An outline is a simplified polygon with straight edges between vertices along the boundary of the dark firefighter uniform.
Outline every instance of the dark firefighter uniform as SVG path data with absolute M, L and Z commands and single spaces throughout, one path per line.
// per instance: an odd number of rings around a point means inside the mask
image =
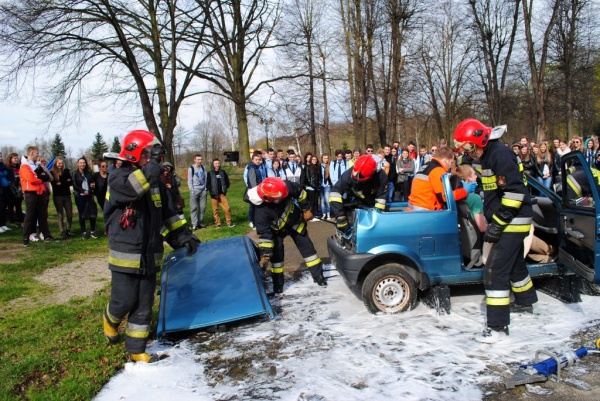
M 591 187 L 586 174 L 582 167 L 577 167 L 573 166 L 568 169 L 567 182 L 567 193 L 568 199 L 572 199 L 572 200 L 591 195 Z M 591 167 L 590 170 L 597 186 L 600 190 L 600 170 Z
M 265 202 L 255 206 L 255 225 L 259 239 L 259 251 L 261 258 L 265 255 L 270 256 L 274 293 L 282 293 L 284 284 L 284 245 L 283 241 L 286 236 L 290 235 L 303 258 L 313 277 L 322 276 L 322 263 L 311 240 L 308 235 L 306 223 L 303 216 L 303 211 L 311 210 L 306 191 L 296 182 L 284 181 L 288 188 L 288 196 L 279 202 Z
M 344 203 L 351 203 L 362 206 L 374 207 L 381 210 L 385 209 L 387 197 L 387 185 L 388 179 L 387 175 L 383 169 L 374 172 L 373 176 L 367 180 L 362 182 L 356 180 L 352 178 L 353 169 L 348 169 L 343 173 L 341 177 L 331 189 L 329 199 L 332 217 L 337 219 L 339 217 L 347 217 L 344 208 Z M 347 219 L 343 219 L 343 223 L 347 230 L 348 226 Z M 344 227 L 338 223 L 338 229 L 345 231 Z
M 446 198 L 442 180 L 442 176 L 448 172 L 439 159 L 434 158 L 430 161 L 420 167 L 419 171 L 415 174 L 411 188 L 411 192 L 408 199 L 409 206 L 413 211 L 426 210 L 441 210 L 446 208 Z M 458 188 L 453 191 L 454 199 L 459 200 L 466 198 L 469 193 L 463 188 Z
M 163 240 L 167 241 L 173 248 L 180 248 L 193 237 L 187 226 L 186 221 L 175 212 L 174 205 L 169 203 L 165 187 L 160 181 L 151 188 L 150 182 L 155 182 L 150 179 L 146 168 L 158 168 L 158 178 L 162 170 L 156 165 L 148 165 L 141 169 L 128 162 L 123 162 L 122 167 L 113 171 L 109 176 L 104 212 L 105 225 L 108 233 L 109 259 L 109 267 L 112 277 L 111 299 L 104 311 L 105 317 L 109 324 L 117 330 L 122 319 L 129 313 L 125 335 L 125 346 L 128 353 L 133 354 L 144 353 L 149 334 L 156 281 L 156 273 L 161 269 L 164 249 Z
M 482 159 L 482 182 L 484 193 L 484 214 L 490 225 L 494 224 L 502 229 L 499 239 L 492 247 L 485 266 L 484 283 L 486 293 L 487 327 L 504 327 L 510 324 L 510 290 L 514 293 L 516 303 L 522 305 L 530 305 L 537 302 L 537 296 L 525 263 L 523 241 L 530 231 L 532 220 L 532 207 L 523 168 L 512 150 L 496 140 L 491 140 L 484 149 Z

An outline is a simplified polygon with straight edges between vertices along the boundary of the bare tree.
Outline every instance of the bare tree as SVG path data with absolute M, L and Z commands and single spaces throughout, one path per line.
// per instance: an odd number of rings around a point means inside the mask
M 533 6 L 533 0 L 523 0 L 522 4 L 527 52 L 531 77 L 531 82 L 535 104 L 536 126 L 535 134 L 538 141 L 545 141 L 548 128 L 546 118 L 546 101 L 548 96 L 545 86 L 545 80 L 547 72 L 546 65 L 548 57 L 548 50 L 551 32 L 555 24 L 560 6 L 563 0 L 552 0 L 550 6 L 551 14 L 548 21 L 545 26 L 541 42 L 541 47 L 536 47 L 532 32 Z
M 474 22 L 474 28 L 479 38 L 479 58 L 484 70 L 481 75 L 489 116 L 492 124 L 497 125 L 501 123 L 504 110 L 507 106 L 505 100 L 505 93 L 511 58 L 519 21 L 520 5 L 520 0 L 469 0 Z
M 248 104 L 261 88 L 279 80 L 295 78 L 294 75 L 277 76 L 260 80 L 256 78 L 257 72 L 263 65 L 261 59 L 265 50 L 286 45 L 273 40 L 273 33 L 280 20 L 281 8 L 279 1 L 259 0 L 196 0 L 207 16 L 208 42 L 209 47 L 214 50 L 214 55 L 202 70 L 193 72 L 198 76 L 211 82 L 217 86 L 220 94 L 233 101 L 236 113 L 240 162 L 247 162 L 249 158 Z
M 437 134 L 437 139 L 443 138 L 448 139 L 456 124 L 460 113 L 470 100 L 471 94 L 468 90 L 469 75 L 474 59 L 472 43 L 465 21 L 457 16 L 458 14 L 452 1 L 447 1 L 440 5 L 435 5 L 442 8 L 443 13 L 439 16 L 431 15 L 432 20 L 424 22 L 421 32 L 419 52 L 418 56 L 419 60 L 415 65 L 422 90 L 430 107 Z
M 0 53 L 4 58 L 2 80 L 12 85 L 13 91 L 18 91 L 21 78 L 30 74 L 35 78 L 44 73 L 51 83 L 45 92 L 52 112 L 64 112 L 69 115 L 71 106 L 77 111 L 85 93 L 84 84 L 91 80 L 97 80 L 93 95 L 140 105 L 144 121 L 148 128 L 166 146 L 169 159 L 173 157 L 172 141 L 178 113 L 183 101 L 189 96 L 193 73 L 203 61 L 202 45 L 203 35 L 203 10 L 189 2 L 173 0 L 116 1 L 76 0 L 10 0 L 0 4 Z M 185 65 L 186 72 L 181 73 L 177 61 Z

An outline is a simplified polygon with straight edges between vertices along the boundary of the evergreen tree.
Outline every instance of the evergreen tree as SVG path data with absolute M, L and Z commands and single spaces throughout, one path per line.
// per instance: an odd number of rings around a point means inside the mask
M 121 145 L 118 136 L 115 136 L 111 147 L 111 152 L 114 152 L 119 153 L 121 149 Z
M 58 132 L 55 136 L 53 141 L 51 145 L 51 156 L 66 156 L 65 146 L 59 133 L 58 135 Z
M 91 152 L 92 159 L 97 160 L 101 159 L 102 158 L 104 153 L 108 151 L 108 147 L 106 143 L 100 133 L 97 133 L 93 142 Z

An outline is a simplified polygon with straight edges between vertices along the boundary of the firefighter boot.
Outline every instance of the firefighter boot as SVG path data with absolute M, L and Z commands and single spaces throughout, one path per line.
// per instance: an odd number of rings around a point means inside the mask
M 152 363 L 156 362 L 160 360 L 159 356 L 155 354 L 149 354 L 145 352 L 144 353 L 132 354 L 130 354 L 130 360 L 134 362 Z
M 109 324 L 105 314 L 103 314 L 103 329 L 105 338 L 107 339 L 109 343 L 114 344 L 118 342 L 119 340 L 119 333 L 117 329 Z
M 320 263 L 315 266 L 314 266 L 309 269 L 313 278 L 314 282 L 320 286 L 327 286 L 327 283 L 325 278 L 323 274 L 323 270 L 322 263 Z
M 284 281 L 284 274 L 282 273 L 272 273 L 273 287 L 273 291 L 275 294 L 279 294 L 283 293 Z

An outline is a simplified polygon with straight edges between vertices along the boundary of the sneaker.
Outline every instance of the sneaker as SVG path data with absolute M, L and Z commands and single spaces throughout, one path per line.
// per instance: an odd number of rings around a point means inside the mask
M 320 219 L 316 217 L 314 217 L 309 221 L 313 222 L 320 221 Z
M 39 235 L 39 239 L 40 241 L 44 241 L 45 238 L 44 237 L 43 233 L 40 233 Z
M 533 314 L 533 306 L 531 305 L 524 305 L 514 302 L 510 304 L 510 312 L 513 313 L 526 313 Z
M 66 234 L 70 237 L 75 237 L 75 235 L 69 228 L 67 231 L 66 229 Z
M 86 240 L 90 238 L 90 234 L 86 233 L 88 232 L 83 232 L 82 237 L 85 241 Z
M 8 231 L 3 228 L 5 227 L 0 227 L 0 233 L 2 233 L 6 231 Z
M 30 243 L 30 240 L 26 238 L 27 239 L 23 239 L 23 246 L 28 247 Z
M 44 238 L 45 243 L 46 242 L 58 242 L 60 241 L 56 239 L 56 238 L 51 235 L 50 235 Z
M 95 231 L 91 231 L 90 233 L 90 237 L 94 239 L 96 239 L 99 237 L 97 236 Z
M 203 229 L 207 227 L 206 226 L 202 224 L 201 223 L 198 227 L 199 229 Z
M 1 227 L 0 228 L 1 229 L 4 231 L 9 231 L 12 229 L 5 225 Z
M 216 229 L 220 229 L 221 228 L 221 224 L 217 224 L 216 227 Z
M 39 239 L 36 234 L 30 234 L 29 239 L 29 241 L 34 242 L 38 242 L 39 240 Z
M 198 230 L 200 228 L 197 226 L 192 226 L 192 231 Z
M 61 238 L 64 240 L 69 238 L 68 233 L 67 235 L 67 231 L 62 231 L 61 234 Z
M 230 223 L 226 225 L 228 226 L 227 227 L 231 228 L 235 227 L 235 224 L 231 223 Z
M 480 336 L 476 338 L 477 341 L 488 344 L 493 344 L 503 340 L 508 337 L 509 333 L 508 325 L 501 327 L 487 327 L 484 331 Z
M 254 223 L 252 222 L 250 222 L 249 225 L 250 228 L 254 228 Z

